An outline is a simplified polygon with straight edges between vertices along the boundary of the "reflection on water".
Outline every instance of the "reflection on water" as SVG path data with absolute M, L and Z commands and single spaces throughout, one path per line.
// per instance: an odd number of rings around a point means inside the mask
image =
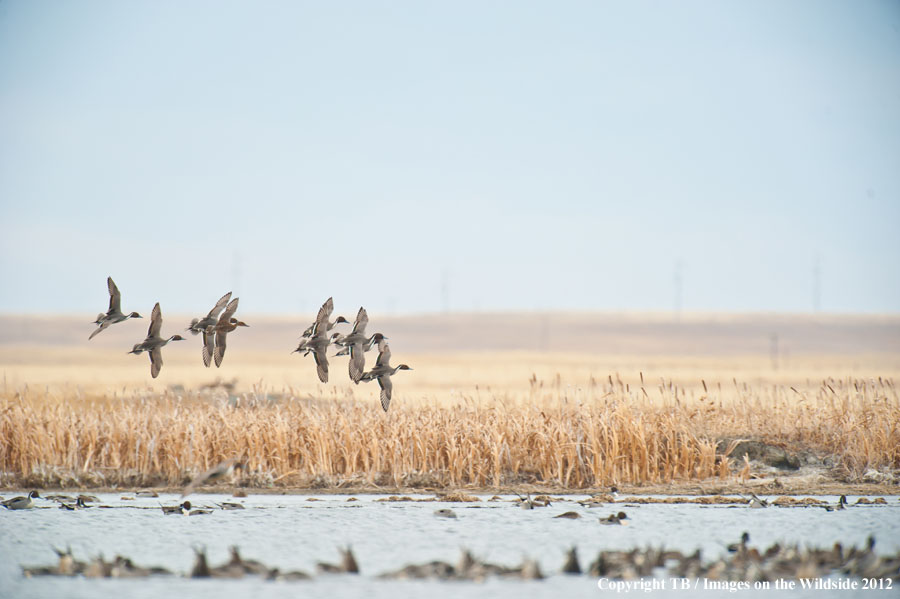
M 900 502 L 890 497 L 887 505 L 853 506 L 843 511 L 827 512 L 820 508 L 752 508 L 687 504 L 608 505 L 591 509 L 575 503 L 583 494 L 533 510 L 521 510 L 506 497 L 502 502 L 454 503 L 378 502 L 378 496 L 358 496 L 358 501 L 347 501 L 348 496 L 318 496 L 314 502 L 302 495 L 258 495 L 239 500 L 247 509 L 214 512 L 206 517 L 164 516 L 158 505 L 177 505 L 177 495 L 126 501 L 108 493 L 99 499 L 115 509 L 95 508 L 72 512 L 57 509 L 55 502 L 36 502 L 50 508 L 21 511 L 0 510 L 0 596 L 33 597 L 153 597 L 189 594 L 200 597 L 295 596 L 298 590 L 336 599 L 359 596 L 388 597 L 429 595 L 431 599 L 465 596 L 552 597 L 595 597 L 601 594 L 594 577 L 559 575 L 567 548 L 577 545 L 583 568 L 601 551 L 651 545 L 691 552 L 700 547 L 706 560 L 719 556 L 747 530 L 755 547 L 777 542 L 829 547 L 834 543 L 863 546 L 868 535 L 875 535 L 879 554 L 900 551 Z M 128 580 L 43 577 L 25 580 L 20 566 L 56 564 L 53 548 L 69 546 L 80 561 L 102 553 L 108 560 L 118 553 L 143 566 L 161 566 L 183 575 L 189 572 L 194 559 L 193 545 L 205 545 L 211 565 L 227 562 L 229 545 L 239 545 L 242 556 L 285 571 L 303 570 L 314 575 L 317 561 L 339 561 L 338 546 L 352 545 L 363 575 L 317 576 L 314 581 L 274 583 L 251 577 L 239 580 L 196 580 L 174 577 Z M 538 559 L 546 581 L 489 579 L 483 583 L 375 580 L 375 576 L 411 563 L 441 560 L 456 563 L 464 546 L 482 559 L 511 566 L 521 564 L 525 556 Z M 236 500 L 224 495 L 196 495 L 191 498 L 196 506 L 215 508 L 217 502 Z M 625 526 L 601 526 L 597 520 L 622 509 L 630 516 Z M 640 594 L 656 597 L 684 596 L 669 589 Z M 451 508 L 458 518 L 435 517 L 434 511 Z M 568 510 L 582 514 L 580 519 L 553 518 Z M 808 597 L 822 596 L 822 591 L 809 592 Z

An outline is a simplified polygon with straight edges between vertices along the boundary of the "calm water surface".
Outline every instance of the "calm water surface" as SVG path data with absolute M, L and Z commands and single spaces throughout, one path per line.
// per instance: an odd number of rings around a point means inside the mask
M 725 545 L 737 541 L 744 530 L 750 532 L 752 545 L 765 547 L 774 542 L 830 547 L 835 542 L 863 546 L 868 535 L 875 535 L 879 554 L 900 551 L 900 501 L 889 496 L 887 506 L 858 506 L 832 513 L 819 508 L 787 508 L 751 509 L 743 507 L 656 504 L 629 506 L 621 503 L 586 509 L 574 502 L 586 495 L 571 496 L 546 508 L 522 510 L 507 497 L 502 502 L 454 503 L 377 502 L 380 496 L 362 495 L 350 503 L 347 496 L 317 496 L 315 502 L 303 495 L 255 495 L 237 500 L 225 495 L 192 495 L 194 505 L 214 507 L 217 501 L 241 501 L 247 510 L 217 511 L 207 517 L 163 516 L 158 505 L 178 505 L 177 495 L 123 501 L 121 493 L 100 495 L 101 503 L 116 509 L 93 508 L 73 513 L 57 509 L 55 503 L 36 501 L 40 509 L 21 511 L 0 510 L 0 597 L 120 597 L 157 599 L 172 596 L 229 598 L 317 596 L 335 599 L 354 597 L 424 597 L 435 599 L 463 597 L 594 597 L 614 595 L 598 590 L 596 577 L 558 575 L 567 548 L 576 544 L 584 569 L 599 551 L 653 545 L 691 552 L 700 547 L 706 561 L 726 553 Z M 352 545 L 363 575 L 318 576 L 307 582 L 270 582 L 251 577 L 239 580 L 192 580 L 177 576 L 124 580 L 44 577 L 25 579 L 20 567 L 56 564 L 53 548 L 70 545 L 79 561 L 101 553 L 108 559 L 119 553 L 141 566 L 162 566 L 182 575 L 191 571 L 195 544 L 206 545 L 211 566 L 227 561 L 229 545 L 238 545 L 243 555 L 284 571 L 300 569 L 314 575 L 316 561 L 339 561 L 338 545 Z M 386 581 L 374 577 L 412 563 L 442 560 L 455 564 L 463 547 L 471 549 L 478 558 L 505 565 L 519 565 L 525 556 L 538 559 L 546 581 L 489 580 L 485 582 Z M 783 596 L 878 597 L 896 596 L 894 591 L 794 592 Z M 656 597 L 719 596 L 713 592 L 669 590 L 629 594 Z M 596 518 L 623 509 L 630 519 L 627 526 L 600 526 Z M 441 507 L 455 510 L 457 520 L 434 517 L 433 512 Z M 572 509 L 584 516 L 576 521 L 552 517 Z M 740 591 L 730 596 L 763 596 L 760 592 Z

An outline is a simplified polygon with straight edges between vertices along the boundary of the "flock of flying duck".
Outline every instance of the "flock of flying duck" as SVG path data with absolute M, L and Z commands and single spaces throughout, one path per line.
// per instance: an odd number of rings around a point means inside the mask
M 315 320 L 302 334 L 300 343 L 294 351 L 306 355 L 312 354 L 316 363 L 319 380 L 324 383 L 328 382 L 328 347 L 333 344 L 342 348 L 335 356 L 349 355 L 348 377 L 355 383 L 377 380 L 381 389 L 380 400 L 384 411 L 388 410 L 392 394 L 391 376 L 400 370 L 412 370 L 405 363 L 394 367 L 390 365 L 391 352 L 384 335 L 377 333 L 367 336 L 368 314 L 361 306 L 350 333 L 330 332 L 338 324 L 350 322 L 340 315 L 334 321 L 330 320 L 334 307 L 331 297 L 321 307 Z M 207 368 L 214 361 L 219 368 L 224 358 L 228 333 L 249 325 L 234 316 L 238 307 L 239 298 L 232 299 L 230 292 L 220 298 L 210 312 L 203 318 L 194 318 L 186 330 L 195 335 L 202 335 L 202 361 Z M 156 378 L 163 367 L 162 348 L 171 341 L 186 340 L 178 334 L 165 338 L 161 337 L 162 317 L 160 305 L 157 301 L 152 311 L 147 337 L 133 346 L 129 353 L 138 355 L 147 351 L 151 364 L 151 377 Z M 89 336 L 90 340 L 111 325 L 133 318 L 143 318 L 138 312 L 123 313 L 121 309 L 121 294 L 113 280 L 109 276 L 107 280 L 110 298 L 108 312 L 99 314 L 94 323 L 99 327 Z M 376 346 L 379 353 L 373 369 L 365 371 L 365 353 Z

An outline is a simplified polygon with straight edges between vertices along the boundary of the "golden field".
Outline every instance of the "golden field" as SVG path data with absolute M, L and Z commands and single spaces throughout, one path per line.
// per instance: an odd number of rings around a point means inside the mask
M 249 465 L 242 482 L 255 486 L 508 487 L 525 484 L 574 489 L 706 480 L 745 481 L 756 469 L 733 452 L 739 439 L 751 439 L 828 461 L 831 476 L 853 481 L 869 470 L 900 470 L 900 402 L 894 384 L 900 365 L 893 338 L 899 319 L 814 321 L 781 328 L 768 321 L 754 329 L 752 320 L 692 319 L 675 324 L 639 319 L 553 315 L 555 323 L 579 322 L 594 333 L 588 343 L 576 328 L 546 326 L 537 343 L 546 349 L 513 351 L 504 346 L 529 316 L 472 318 L 468 337 L 458 316 L 448 316 L 417 336 L 417 325 L 399 318 L 385 319 L 384 333 L 390 337 L 394 364 L 407 363 L 415 369 L 395 376 L 394 399 L 387 415 L 379 408 L 377 384 L 350 384 L 345 357 L 332 360 L 330 384 L 318 384 L 312 359 L 289 354 L 305 321 L 258 320 L 264 324 L 232 336 L 222 369 L 202 368 L 199 337 L 165 347 L 165 365 L 158 380 L 150 379 L 148 358 L 124 353 L 145 332 L 143 323 L 122 323 L 87 343 L 90 328 L 76 319 L 19 318 L 0 339 L 0 484 L 30 486 L 178 486 L 197 472 L 233 455 L 243 456 Z M 440 348 L 441 328 L 458 339 Z M 218 379 L 235 384 L 232 388 L 209 386 Z M 807 351 L 794 338 L 824 351 Z M 692 352 L 678 351 L 680 338 Z M 618 353 L 607 350 L 619 346 L 631 351 Z M 776 347 L 771 329 L 780 330 Z

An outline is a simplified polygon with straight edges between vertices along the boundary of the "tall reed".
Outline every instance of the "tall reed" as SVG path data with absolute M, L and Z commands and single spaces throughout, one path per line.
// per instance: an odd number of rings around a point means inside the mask
M 332 486 L 349 483 L 395 486 L 454 486 L 501 487 L 527 482 L 575 489 L 622 483 L 655 483 L 729 477 L 742 456 L 729 455 L 718 441 L 723 438 L 752 438 L 826 454 L 846 473 L 860 473 L 869 468 L 900 467 L 900 403 L 892 380 L 827 380 L 801 388 L 775 385 L 756 388 L 735 382 L 732 389 L 709 388 L 698 397 L 687 397 L 686 391 L 663 380 L 654 387 L 630 387 L 610 377 L 608 382 L 593 382 L 587 390 L 564 387 L 559 380 L 546 385 L 534 379 L 529 393 L 512 397 L 482 394 L 453 402 L 395 401 L 386 415 L 373 403 L 334 397 L 301 400 L 290 394 L 273 399 L 260 389 L 238 397 L 196 392 L 65 397 L 24 389 L 0 395 L 0 472 L 6 484 L 61 485 L 181 485 L 194 474 L 234 454 L 247 458 L 250 485 Z

